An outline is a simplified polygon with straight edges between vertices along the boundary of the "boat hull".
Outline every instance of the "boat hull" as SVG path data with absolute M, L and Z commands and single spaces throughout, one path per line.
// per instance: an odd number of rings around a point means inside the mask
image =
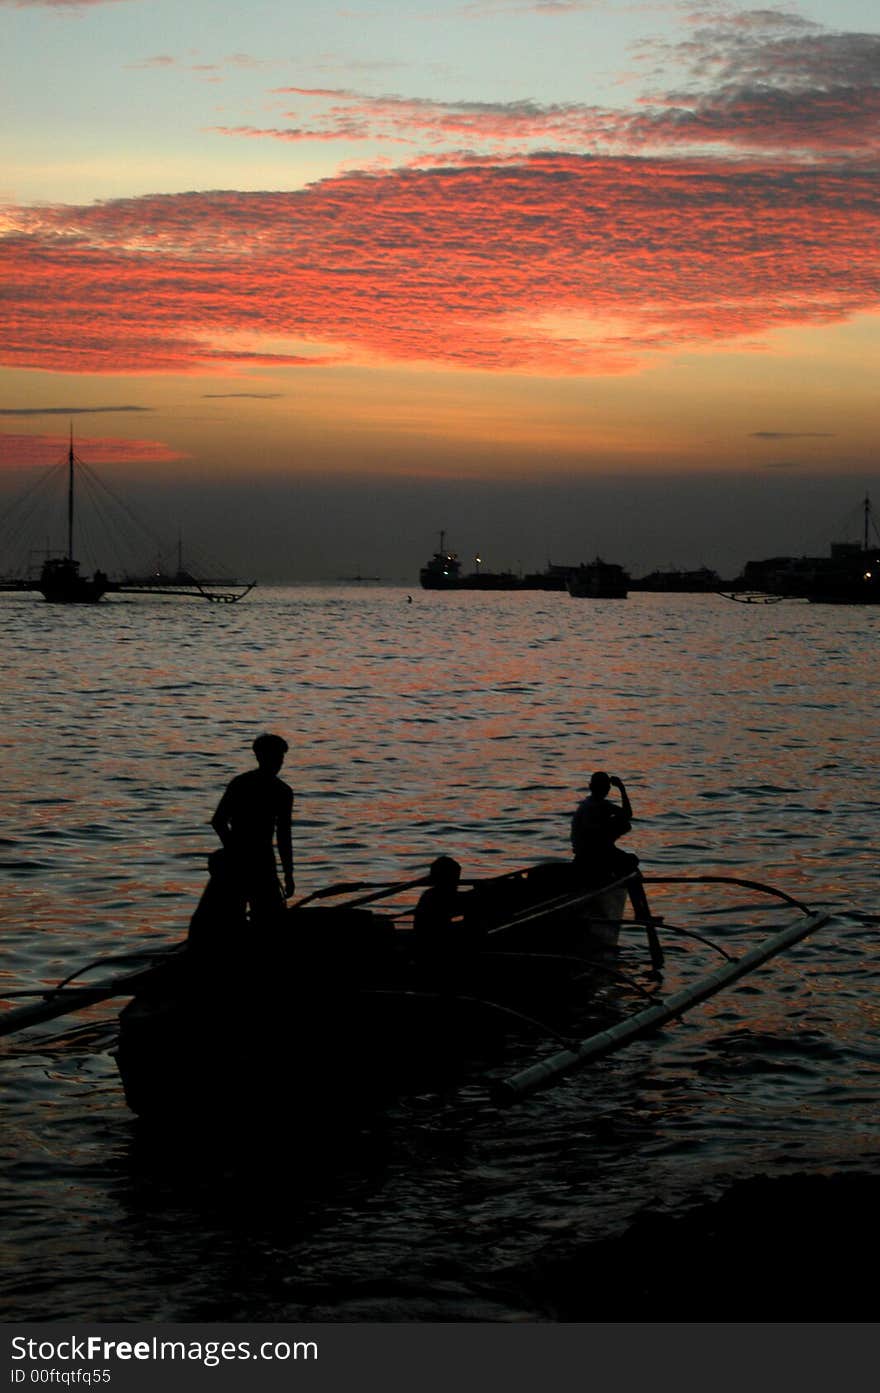
M 82 581 L 77 587 L 63 588 L 40 585 L 40 592 L 48 603 L 57 604 L 94 604 L 100 601 L 106 593 L 106 586 L 95 586 L 92 582 Z
M 50 603 L 76 604 L 97 603 L 111 587 L 109 580 L 103 573 L 97 571 L 91 580 L 79 574 L 79 563 L 69 558 L 47 560 L 43 567 L 38 587 L 45 600 Z
M 510 1037 L 533 1032 L 532 1014 L 562 1025 L 575 995 L 581 1005 L 590 992 L 583 975 L 615 938 L 627 891 L 623 885 L 602 894 L 571 894 L 570 862 L 557 873 L 476 896 L 466 928 L 473 941 L 439 958 L 420 955 L 413 931 L 395 929 L 393 919 L 361 910 L 289 910 L 285 931 L 246 956 L 236 949 L 188 952 L 136 996 L 121 1013 L 117 1060 L 129 1108 L 147 1120 L 224 1120 L 267 1115 L 291 1105 L 324 1134 L 357 1125 L 396 1096 L 449 1083 L 470 1061 L 494 1059 Z

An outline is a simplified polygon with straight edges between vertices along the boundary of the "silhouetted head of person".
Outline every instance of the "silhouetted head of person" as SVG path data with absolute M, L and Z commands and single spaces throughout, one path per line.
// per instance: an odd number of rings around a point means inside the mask
M 432 885 L 447 889 L 455 889 L 459 883 L 461 872 L 461 866 L 455 859 L 448 856 L 442 856 L 435 859 L 429 870 L 429 879 Z
M 594 798 L 601 799 L 607 797 L 611 787 L 610 776 L 605 772 L 601 771 L 597 771 L 592 774 L 589 784 L 590 791 Z
M 277 774 L 283 765 L 284 759 L 289 747 L 286 741 L 282 737 L 272 734 L 262 734 L 255 739 L 252 747 L 260 769 L 268 773 Z

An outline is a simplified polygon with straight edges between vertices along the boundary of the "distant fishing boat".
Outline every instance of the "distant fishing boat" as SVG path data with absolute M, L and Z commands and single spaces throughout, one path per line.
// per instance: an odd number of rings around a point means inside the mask
M 570 576 L 567 589 L 570 595 L 579 598 L 595 598 L 606 599 L 627 598 L 630 577 L 622 567 L 613 563 L 606 563 L 598 557 L 592 563 L 580 565 Z
M 172 574 L 163 571 L 160 563 L 155 572 L 142 576 L 128 576 L 116 583 L 113 588 L 117 593 L 192 596 L 193 592 L 202 598 L 219 603 L 233 603 L 242 598 L 255 586 L 256 582 L 243 585 L 235 579 L 215 578 L 197 578 L 184 566 L 182 535 L 178 536 L 177 568 Z M 219 588 L 234 586 L 238 589 Z
M 786 598 L 782 595 L 770 594 L 759 591 L 740 591 L 727 589 L 718 592 L 721 597 L 735 602 L 746 604 L 757 604 L 764 605 L 778 603 Z

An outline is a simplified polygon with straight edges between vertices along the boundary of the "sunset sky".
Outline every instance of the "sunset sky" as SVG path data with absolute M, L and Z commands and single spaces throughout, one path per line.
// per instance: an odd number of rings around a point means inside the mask
M 332 577 L 356 569 L 413 583 L 441 528 L 466 561 L 478 548 L 488 566 L 531 566 L 603 555 L 633 568 L 708 564 L 732 574 L 751 556 L 826 549 L 867 490 L 878 494 L 880 10 L 876 0 L 796 0 L 774 9 L 734 3 L 616 0 L 278 0 L 0 0 L 3 64 L 1 206 L 3 330 L 0 340 L 0 507 L 62 456 L 72 420 L 79 454 L 139 508 L 245 572 L 267 579 Z

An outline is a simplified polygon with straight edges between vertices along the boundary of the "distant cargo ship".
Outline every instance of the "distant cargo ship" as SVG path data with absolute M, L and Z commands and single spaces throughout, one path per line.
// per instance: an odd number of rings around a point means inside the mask
M 446 532 L 441 530 L 439 548 L 419 572 L 420 583 L 423 589 L 448 591 L 454 590 L 507 591 L 534 589 L 564 591 L 569 577 L 577 567 L 549 564 L 544 572 L 519 575 L 510 571 L 496 572 L 482 569 L 482 557 L 476 556 L 474 572 L 462 574 L 460 561 L 457 554 L 446 549 Z
M 439 590 L 478 589 L 509 590 L 520 588 L 520 579 L 512 573 L 481 571 L 481 558 L 475 558 L 476 569 L 472 574 L 461 575 L 461 564 L 456 553 L 449 551 L 445 544 L 446 533 L 441 529 L 439 548 L 420 570 L 420 584 L 424 589 Z

